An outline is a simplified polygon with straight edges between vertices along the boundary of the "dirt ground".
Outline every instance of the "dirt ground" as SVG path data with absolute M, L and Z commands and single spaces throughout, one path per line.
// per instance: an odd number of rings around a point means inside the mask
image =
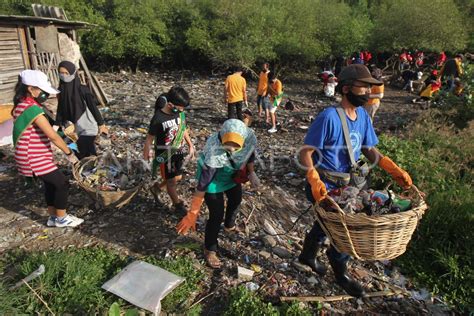
M 332 102 L 320 95 L 321 85 L 316 79 L 282 78 L 285 94 L 299 107 L 294 111 L 279 110 L 280 131 L 272 135 L 267 133 L 268 128 L 262 119 L 257 119 L 252 126 L 257 134 L 260 160 L 256 170 L 264 185 L 257 191 L 245 186 L 244 199 L 238 221 L 240 232 L 233 234 L 222 234 L 220 238 L 220 255 L 225 263 L 221 270 L 213 271 L 204 265 L 202 251 L 203 231 L 207 210 L 200 216 L 197 232 L 184 237 L 176 235 L 175 227 L 180 219 L 169 206 L 157 207 L 150 193 L 146 190 L 141 191 L 129 204 L 120 209 L 101 209 L 72 181 L 69 212 L 86 220 L 78 229 L 45 227 L 47 216 L 40 184 L 26 184 L 16 173 L 11 148 L 1 149 L 10 155 L 0 166 L 0 253 L 14 249 L 41 250 L 89 247 L 95 245 L 102 245 L 116 250 L 123 254 L 139 257 L 145 255 L 167 256 L 190 255 L 206 273 L 202 292 L 197 294 L 197 298 L 213 293 L 203 302 L 205 315 L 218 315 L 222 313 L 226 295 L 230 288 L 243 282 L 237 279 L 236 266 L 258 265 L 262 270 L 251 280 L 260 287 L 260 294 L 270 301 L 278 302 L 280 296 L 321 295 L 327 296 L 344 294 L 342 289 L 335 285 L 332 272 L 322 279 L 294 262 L 301 249 L 305 230 L 310 228 L 315 216 L 308 211 L 296 225 L 291 224 L 309 205 L 304 196 L 304 174 L 298 170 L 293 158 L 305 135 L 313 117 Z M 145 137 L 144 132 L 152 115 L 155 98 L 175 84 L 180 84 L 191 94 L 193 110 L 187 115 L 193 141 L 199 150 L 203 146 L 206 138 L 225 120 L 226 108 L 222 103 L 223 77 L 204 77 L 187 72 L 183 74 L 119 73 L 103 73 L 97 75 L 112 102 L 102 110 L 107 125 L 111 127 L 112 149 L 117 154 L 128 152 L 139 158 Z M 421 289 L 417 289 L 389 262 L 363 263 L 352 261 L 351 270 L 372 291 L 377 291 L 401 288 L 406 294 L 386 297 L 324 303 L 323 308 L 325 312 L 400 313 L 412 314 L 437 313 L 449 313 L 436 298 L 428 298 Z M 388 86 L 380 109 L 375 118 L 375 127 L 378 134 L 385 133 L 403 134 L 407 125 L 418 117 L 423 110 L 409 101 L 415 96 Z M 180 185 L 181 194 L 188 203 L 195 184 L 194 177 L 195 161 L 186 165 L 185 179 Z M 249 82 L 248 87 L 251 110 L 255 109 L 255 82 Z M 71 175 L 63 157 L 59 156 L 64 172 Z M 161 194 L 162 199 L 170 205 L 166 194 Z M 271 237 L 271 228 L 280 235 Z M 327 263 L 326 256 L 321 259 Z

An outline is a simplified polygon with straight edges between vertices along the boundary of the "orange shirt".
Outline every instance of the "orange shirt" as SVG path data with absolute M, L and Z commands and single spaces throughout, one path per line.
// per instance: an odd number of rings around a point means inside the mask
M 268 84 L 268 72 L 270 71 L 265 72 L 261 71 L 263 72 L 260 72 L 257 90 L 257 94 L 262 96 L 265 95 L 266 95 Z
M 271 85 L 270 93 L 272 97 L 280 95 L 283 91 L 282 82 L 278 79 L 276 79 Z
M 246 92 L 246 80 L 239 74 L 232 74 L 227 77 L 225 83 L 225 87 L 227 95 L 227 102 L 229 103 L 233 103 L 237 102 L 244 101 L 245 96 Z
M 371 87 L 371 91 L 370 94 L 383 94 L 384 92 L 384 85 L 376 86 L 378 85 L 374 85 Z M 378 98 L 370 98 L 367 103 L 367 105 L 375 105 L 380 103 L 380 99 Z

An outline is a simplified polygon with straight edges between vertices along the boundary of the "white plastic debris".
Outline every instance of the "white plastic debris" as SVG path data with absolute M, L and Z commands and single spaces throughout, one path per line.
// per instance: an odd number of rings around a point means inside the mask
M 252 280 L 254 273 L 254 271 L 243 267 L 238 266 L 237 269 L 238 279 L 240 280 L 244 280 L 248 281 Z
M 112 293 L 141 308 L 145 309 L 155 314 L 159 314 L 161 310 L 161 300 L 181 283 L 185 280 L 185 279 L 156 266 L 147 263 L 142 261 L 135 261 L 129 265 L 118 274 L 102 286 L 103 289 Z
M 27 283 L 35 279 L 41 275 L 45 272 L 45 266 L 42 264 L 41 264 L 38 269 L 33 272 L 29 275 L 15 284 L 14 286 L 10 287 L 10 290 L 14 290 L 14 289 L 18 288 L 25 283 Z

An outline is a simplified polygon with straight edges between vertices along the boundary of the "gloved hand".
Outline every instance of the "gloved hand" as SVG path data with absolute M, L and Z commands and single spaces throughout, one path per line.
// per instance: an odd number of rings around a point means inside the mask
M 99 133 L 98 133 L 99 135 L 102 134 L 108 135 L 109 131 L 107 126 L 105 125 L 100 125 L 99 128 Z
M 181 234 L 186 235 L 190 228 L 191 229 L 195 231 L 196 229 L 196 221 L 200 211 L 200 208 L 204 200 L 204 196 L 194 196 L 191 202 L 190 210 L 189 210 L 187 214 L 180 222 L 176 227 L 178 234 Z
M 384 170 L 392 176 L 392 177 L 397 183 L 399 185 L 404 189 L 407 189 L 412 186 L 412 180 L 409 174 L 405 171 L 396 165 L 391 159 L 386 156 L 385 156 L 380 160 L 378 165 Z
M 327 197 L 327 192 L 326 187 L 324 183 L 320 178 L 318 173 L 315 168 L 310 168 L 312 169 L 309 169 L 306 176 L 307 178 L 308 183 L 310 184 L 313 197 L 318 203 Z
M 248 177 L 251 184 L 253 188 L 258 188 L 260 185 L 261 184 L 259 179 L 255 172 L 253 171 L 249 173 Z

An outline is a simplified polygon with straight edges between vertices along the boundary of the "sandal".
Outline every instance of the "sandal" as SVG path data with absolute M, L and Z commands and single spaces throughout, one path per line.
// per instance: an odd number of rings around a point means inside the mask
M 161 190 L 157 182 L 150 186 L 149 190 L 153 197 L 157 206 L 164 206 L 163 202 L 160 200 L 159 195 L 161 192 Z
M 217 255 L 215 251 L 204 250 L 204 253 L 206 261 L 209 266 L 214 269 L 219 269 L 221 266 L 221 262 Z
M 227 228 L 229 227 L 224 226 L 224 232 L 228 233 L 237 232 L 237 227 L 235 224 L 234 226 Z

